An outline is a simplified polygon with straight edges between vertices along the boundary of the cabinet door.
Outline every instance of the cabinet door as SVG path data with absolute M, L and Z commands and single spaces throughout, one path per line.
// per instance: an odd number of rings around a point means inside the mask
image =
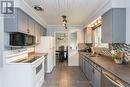
M 102 18 L 102 43 L 109 43 L 107 42 L 112 43 L 112 9 L 110 10 L 103 15 Z
M 126 39 L 126 9 L 124 8 L 113 8 L 113 22 L 112 20 L 113 26 L 113 36 L 112 34 L 113 38 L 112 36 L 113 42 L 114 43 L 125 43 Z
M 93 79 L 94 77 L 93 86 L 96 87 L 101 87 L 101 72 L 95 69 L 94 68 Z
M 35 27 L 35 21 L 30 17 L 28 17 L 28 31 L 27 29 L 28 34 L 32 35 L 36 35 L 34 33 L 34 27 L 35 29 L 34 25 Z
M 27 24 L 28 20 L 28 17 L 22 10 L 18 9 L 18 32 L 25 33 L 27 33 L 27 26 L 28 22 Z
M 81 55 L 79 59 L 79 65 L 81 69 L 81 63 L 82 65 L 81 59 Z
M 35 24 L 35 35 L 36 43 L 40 43 L 40 27 L 38 23 L 36 21 Z
M 85 74 L 88 79 L 89 77 L 89 66 L 88 68 L 89 64 L 88 61 L 85 61 Z
M 44 30 L 42 26 L 40 26 L 40 35 L 43 36 L 44 36 Z
M 42 33 L 43 31 L 42 35 L 45 36 L 47 35 L 47 31 L 46 28 L 42 27 Z
M 88 63 L 88 74 L 87 74 L 89 82 L 92 83 L 91 80 L 92 82 L 92 65 L 91 67 L 90 63 Z

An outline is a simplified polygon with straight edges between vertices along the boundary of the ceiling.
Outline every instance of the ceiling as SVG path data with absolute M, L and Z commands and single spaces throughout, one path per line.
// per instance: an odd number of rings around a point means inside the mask
M 40 17 L 43 18 L 48 25 L 62 25 L 62 17 L 60 16 L 65 15 L 67 16 L 68 24 L 71 25 L 82 25 L 97 9 L 98 8 L 104 3 L 105 3 L 106 0 L 24 0 L 32 7 L 34 5 L 39 5 L 44 8 L 44 11 L 42 12 L 38 12 L 39 15 L 40 13 Z

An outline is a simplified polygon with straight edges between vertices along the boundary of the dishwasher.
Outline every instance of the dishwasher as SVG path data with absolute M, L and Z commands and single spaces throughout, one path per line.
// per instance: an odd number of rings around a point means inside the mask
M 102 77 L 101 82 L 101 87 L 126 87 L 124 82 L 115 76 L 110 73 L 106 71 L 102 71 L 101 79 Z

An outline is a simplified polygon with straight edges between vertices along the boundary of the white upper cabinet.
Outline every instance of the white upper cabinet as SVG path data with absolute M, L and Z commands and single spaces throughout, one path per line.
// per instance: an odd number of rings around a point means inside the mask
M 92 28 L 89 27 L 84 30 L 85 36 L 84 34 L 85 43 L 92 43 Z
M 36 44 L 40 43 L 40 26 L 36 21 L 35 24 L 35 38 L 36 42 L 35 40 Z
M 19 31 L 17 32 L 27 33 L 27 28 L 28 24 L 27 26 L 28 22 L 28 17 L 23 11 L 19 9 L 19 11 L 17 8 L 17 13 L 18 11 L 16 18 L 17 19 L 13 19 L 11 20 L 16 20 L 17 22 L 16 26 L 15 24 L 13 25 L 18 27 L 17 28 L 13 28 L 15 29 L 14 32 L 15 32 Z M 7 31 L 11 32 L 13 27 L 9 28 L 11 29 L 6 28 Z M 10 27 L 11 25 L 7 23 L 7 25 L 5 22 L 5 26 L 6 26 Z M 8 19 L 7 18 L 7 20 L 8 20 Z
M 32 18 L 28 17 L 28 22 L 27 33 L 34 36 L 35 35 L 34 31 L 35 33 L 35 22 Z
M 103 15 L 102 16 L 102 43 L 125 43 L 126 41 L 126 9 L 124 8 L 113 8 L 111 9 Z

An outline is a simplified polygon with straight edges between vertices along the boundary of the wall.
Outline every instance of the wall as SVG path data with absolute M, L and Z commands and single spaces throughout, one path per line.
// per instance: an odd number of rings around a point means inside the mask
M 3 54 L 4 44 L 3 46 L 4 42 L 4 32 L 3 34 L 4 30 L 3 17 L 0 13 L 0 87 L 2 87 L 2 74 L 3 70 L 2 72 L 3 68 Z
M 84 31 L 82 30 L 82 26 L 68 26 L 69 32 L 77 32 L 77 40 L 78 42 L 76 43 L 83 43 L 84 41 Z M 65 31 L 63 26 L 48 26 L 47 29 L 47 36 L 54 36 L 55 32 L 65 32 L 66 34 L 66 29 Z
M 129 44 L 130 44 L 130 0 L 127 0 L 127 10 L 126 13 L 127 15 L 126 22 L 127 20 L 126 25 L 126 43 Z
M 0 67 L 0 87 L 2 87 L 2 69 Z

